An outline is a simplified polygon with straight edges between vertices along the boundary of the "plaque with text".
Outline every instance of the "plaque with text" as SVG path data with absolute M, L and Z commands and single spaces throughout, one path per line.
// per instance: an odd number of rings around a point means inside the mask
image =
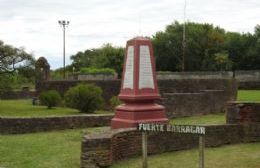
M 133 46 L 129 46 L 127 50 L 127 54 L 125 70 L 124 78 L 123 87 L 124 89 L 127 88 L 133 89 L 133 80 L 134 74 L 133 76 L 134 72 L 134 48 Z
M 151 61 L 151 57 L 149 49 L 150 48 L 146 45 L 141 45 L 140 48 L 140 54 L 139 71 L 139 89 L 146 88 L 150 88 L 154 89 L 154 81 L 153 77 Z

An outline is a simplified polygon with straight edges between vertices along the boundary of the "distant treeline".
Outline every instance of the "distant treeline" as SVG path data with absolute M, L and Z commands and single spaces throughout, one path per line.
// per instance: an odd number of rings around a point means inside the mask
M 214 25 L 205 23 L 205 24 L 189 22 L 186 25 L 186 37 L 185 60 L 185 71 L 214 71 L 237 70 L 253 70 L 260 69 L 260 26 L 256 25 L 254 33 L 248 33 L 226 32 L 223 28 L 212 26 Z M 156 60 L 157 71 L 181 71 L 182 67 L 183 43 L 183 25 L 178 22 L 174 22 L 166 27 L 165 31 L 160 31 L 151 37 L 149 37 L 153 42 Z M 108 68 L 112 68 L 120 75 L 122 71 L 122 67 L 124 54 L 124 48 L 120 47 L 115 47 L 110 44 L 105 44 L 99 48 L 88 49 L 84 51 L 81 51 L 71 56 L 72 64 L 67 67 L 68 70 L 78 71 L 83 67 Z

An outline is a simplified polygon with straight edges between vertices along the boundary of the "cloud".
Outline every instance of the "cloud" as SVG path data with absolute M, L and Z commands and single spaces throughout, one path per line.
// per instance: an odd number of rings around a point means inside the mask
M 125 41 L 139 34 L 139 30 L 141 27 L 141 34 L 147 36 L 152 36 L 156 31 L 164 30 L 166 25 L 171 24 L 174 20 L 183 21 L 183 10 L 184 0 L 124 0 L 115 0 L 111 1 L 105 0 L 79 0 L 75 1 L 67 0 L 35 0 L 31 1 L 25 0 L 0 0 L 1 7 L 0 14 L 0 39 L 17 47 L 24 46 L 27 51 L 34 53 L 36 57 L 43 56 L 47 57 L 53 69 L 62 66 L 62 29 L 58 24 L 58 20 L 66 19 L 71 22 L 66 31 L 66 54 L 68 60 L 70 55 L 88 48 L 99 47 L 105 43 L 112 43 L 118 46 L 125 46 Z M 255 24 L 259 24 L 260 6 L 260 1 L 256 0 L 228 0 L 230 1 L 222 0 L 187 0 L 187 17 L 188 21 L 213 23 L 230 31 L 248 32 L 253 32 Z

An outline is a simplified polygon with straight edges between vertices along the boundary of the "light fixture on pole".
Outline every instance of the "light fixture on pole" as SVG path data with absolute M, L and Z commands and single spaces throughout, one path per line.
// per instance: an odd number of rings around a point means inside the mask
M 62 26 L 63 30 L 63 69 L 64 67 L 63 72 L 63 77 L 65 80 L 65 72 L 66 74 L 65 65 L 65 29 L 69 24 L 71 22 L 63 20 L 59 20 L 58 23 Z

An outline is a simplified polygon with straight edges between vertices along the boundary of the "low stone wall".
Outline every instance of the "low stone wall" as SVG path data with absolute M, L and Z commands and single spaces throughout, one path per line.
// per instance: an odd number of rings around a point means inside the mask
M 141 133 L 132 128 L 126 129 L 112 130 L 108 132 L 101 134 L 91 135 L 87 135 L 83 137 L 81 149 L 81 168 L 88 168 L 103 167 L 111 165 L 115 161 L 140 155 L 141 153 Z M 206 147 L 214 147 L 226 144 L 230 144 L 260 141 L 260 124 L 253 124 L 251 125 L 212 125 L 206 126 Z M 148 154 L 157 154 L 161 153 L 187 149 L 193 148 L 198 146 L 198 135 L 170 133 L 154 132 L 148 134 Z
M 233 124 L 244 123 L 256 123 L 260 124 L 260 102 L 250 102 L 236 101 L 232 101 L 234 102 L 229 102 L 228 105 L 226 119 L 227 123 Z
M 168 93 L 197 93 L 202 91 L 200 90 L 223 90 L 225 95 L 229 96 L 232 100 L 236 97 L 236 95 L 238 84 L 236 80 L 232 79 L 175 79 L 169 80 L 171 79 L 167 80 L 158 80 L 158 86 L 161 94 Z
M 251 90 L 256 89 L 260 89 L 260 70 L 256 70 L 246 71 L 238 70 L 240 71 L 233 71 L 235 72 L 229 71 L 217 71 L 209 72 L 211 71 L 187 72 L 157 72 L 157 79 L 162 80 L 166 80 L 175 79 L 173 80 L 180 79 L 210 79 L 208 80 L 215 79 L 232 79 L 232 78 L 236 79 L 239 83 L 239 89 Z
M 204 71 L 186 72 L 157 72 L 157 79 L 161 80 L 162 79 L 229 79 L 234 78 L 238 80 L 239 82 L 246 81 L 260 81 L 260 70 L 249 70 L 247 71 L 240 70 L 236 71 Z
M 235 71 L 235 75 L 234 75 L 236 79 L 240 82 L 253 81 L 260 81 L 260 70 L 255 70 L 245 71 L 239 70 L 241 71 Z
M 190 116 L 206 114 L 214 113 L 219 112 L 223 112 L 227 109 L 226 108 L 225 104 L 228 99 L 227 95 L 225 95 L 223 90 L 201 90 L 201 92 L 197 93 L 167 93 L 163 94 L 163 99 L 161 102 L 166 108 L 168 118 L 173 118 L 177 117 Z
M 230 79 L 169 79 L 167 80 L 158 80 L 158 86 L 161 94 L 168 93 L 196 93 L 201 91 L 202 90 L 224 90 L 225 94 L 231 96 L 236 96 L 237 86 L 236 80 Z M 120 80 L 109 80 L 101 81 L 103 80 L 91 81 L 66 80 L 62 80 L 58 81 L 45 81 L 41 83 L 37 86 L 37 92 L 41 92 L 45 90 L 49 90 L 54 89 L 58 91 L 63 95 L 69 88 L 78 84 L 79 83 L 93 83 L 98 86 L 102 88 L 103 92 L 103 96 L 105 100 L 109 100 L 112 96 L 118 95 L 120 90 Z
M 23 91 L 10 91 L 2 92 L 0 95 L 0 99 L 28 99 L 36 96 L 36 91 L 29 91 L 25 90 Z
M 178 79 L 174 80 L 158 80 L 158 84 L 160 92 L 163 98 L 160 103 L 166 106 L 169 117 L 182 116 L 186 116 L 203 114 L 207 113 L 224 111 L 226 105 L 226 101 L 236 100 L 237 92 L 237 84 L 236 80 L 230 79 Z M 74 80 L 70 81 L 46 81 L 40 84 L 42 85 L 38 87 L 38 91 L 41 92 L 45 90 L 53 89 L 57 90 L 62 94 L 71 87 L 76 85 L 79 83 L 93 83 L 102 88 L 103 92 L 103 96 L 106 101 L 106 107 L 109 107 L 109 101 L 111 97 L 119 94 L 120 84 L 120 80 L 93 81 L 79 81 Z M 190 104 L 190 106 L 184 105 L 186 103 Z M 199 100 L 196 99 L 199 98 Z
M 260 81 L 243 81 L 239 82 L 239 89 L 248 90 L 260 90 Z
M 19 134 L 26 133 L 39 132 L 55 130 L 60 130 L 78 128 L 94 127 L 103 126 L 109 126 L 113 115 L 82 115 L 80 116 L 74 116 L 52 117 L 30 118 L 1 118 L 0 116 L 0 134 Z
M 110 80 L 117 79 L 117 75 L 109 74 L 79 74 L 74 77 L 77 77 L 73 79 L 80 80 Z
M 232 71 L 196 71 L 194 72 L 158 72 L 156 73 L 157 79 L 161 80 L 170 79 L 229 79 L 235 77 Z

